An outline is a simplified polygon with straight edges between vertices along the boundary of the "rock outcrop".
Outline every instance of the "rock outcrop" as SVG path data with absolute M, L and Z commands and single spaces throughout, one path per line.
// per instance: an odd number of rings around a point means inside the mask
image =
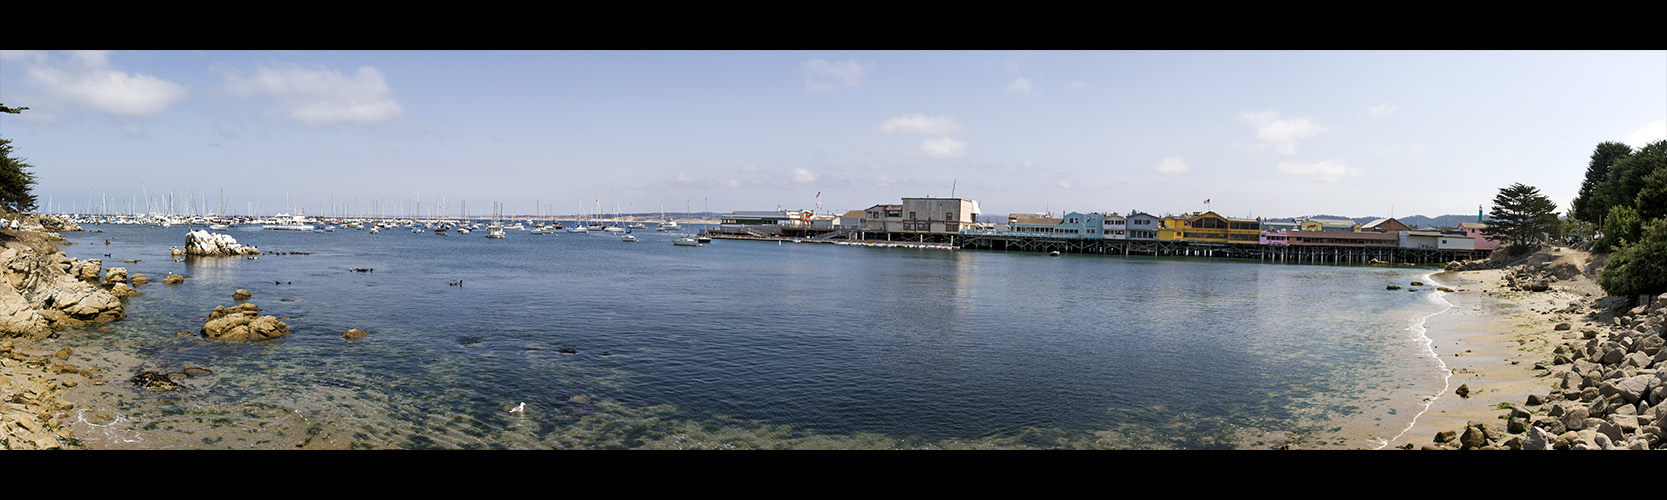
M 261 308 L 251 303 L 244 303 L 231 307 L 219 306 L 205 319 L 205 323 L 200 332 L 206 338 L 229 341 L 269 340 L 283 337 L 290 332 L 288 326 L 272 316 L 259 316 Z
M 33 341 L 47 338 L 56 329 L 110 321 L 125 317 L 123 304 L 116 295 L 100 287 L 101 262 L 96 259 L 81 261 L 68 257 L 51 244 L 41 232 L 9 231 L 0 232 L 0 272 L 4 272 L 5 282 L 0 284 L 0 337 L 17 337 Z M 116 275 L 125 282 L 125 269 Z
M 195 230 L 188 233 L 183 254 L 191 256 L 232 256 L 257 255 L 261 252 L 255 247 L 241 245 L 231 235 L 210 233 L 204 230 Z

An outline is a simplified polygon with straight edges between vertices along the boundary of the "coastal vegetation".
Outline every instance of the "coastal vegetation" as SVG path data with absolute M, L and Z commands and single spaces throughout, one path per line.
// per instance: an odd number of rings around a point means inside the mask
M 1667 139 L 1649 144 L 1635 151 L 1629 146 L 1615 142 L 1605 142 L 1598 145 L 1591 156 L 1585 179 L 1576 198 L 1571 204 L 1571 218 L 1602 228 L 1602 235 L 1593 244 L 1593 251 L 1610 253 L 1598 282 L 1607 294 L 1625 297 L 1667 292 Z
M 33 210 L 36 204 L 36 197 L 31 191 L 36 182 L 31 166 L 22 158 L 14 158 L 10 140 L 0 137 L 0 207 L 10 213 L 18 213 Z M 11 108 L 0 103 L 0 113 L 19 114 L 28 107 Z

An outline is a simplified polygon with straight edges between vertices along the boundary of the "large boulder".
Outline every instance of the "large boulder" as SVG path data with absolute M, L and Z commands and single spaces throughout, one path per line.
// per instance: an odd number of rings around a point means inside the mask
M 228 256 L 257 255 L 261 252 L 256 248 L 239 244 L 231 235 L 210 233 L 204 230 L 194 230 L 187 234 L 184 254 L 194 256 Z
M 217 340 L 236 341 L 266 340 L 280 338 L 288 334 L 290 330 L 285 324 L 271 316 L 259 316 L 260 308 L 250 302 L 231 307 L 219 306 L 206 318 L 201 333 L 204 337 Z
M 112 286 L 117 283 L 127 283 L 127 270 L 123 267 L 113 267 L 106 270 L 102 285 L 107 287 Z

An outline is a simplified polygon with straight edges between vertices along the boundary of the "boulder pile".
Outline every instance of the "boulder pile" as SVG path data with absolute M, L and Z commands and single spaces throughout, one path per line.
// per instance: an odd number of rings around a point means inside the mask
M 195 256 L 234 256 L 257 255 L 261 252 L 255 247 L 241 245 L 231 235 L 211 233 L 205 230 L 194 230 L 187 234 L 185 248 L 181 251 L 184 255 Z
M 1482 422 L 1470 422 L 1463 431 L 1445 431 L 1436 435 L 1436 446 L 1479 449 L 1667 450 L 1667 348 L 1667 336 L 1667 296 L 1662 296 L 1643 306 L 1634 307 L 1614 316 L 1608 325 L 1584 327 L 1578 332 L 1560 327 L 1565 333 L 1552 352 L 1554 357 L 1535 366 L 1557 382 L 1549 395 L 1531 395 L 1522 405 L 1509 408 L 1504 427 Z M 1595 300 L 1592 308 L 1604 308 L 1608 300 Z

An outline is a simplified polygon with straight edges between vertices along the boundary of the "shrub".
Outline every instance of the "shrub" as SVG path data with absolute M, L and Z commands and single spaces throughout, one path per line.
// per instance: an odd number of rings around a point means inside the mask
M 1644 294 L 1659 294 L 1667 290 L 1667 219 L 1655 219 L 1642 226 L 1642 235 L 1637 242 L 1620 249 L 1609 257 L 1599 278 L 1599 283 L 1608 295 L 1626 297 Z

